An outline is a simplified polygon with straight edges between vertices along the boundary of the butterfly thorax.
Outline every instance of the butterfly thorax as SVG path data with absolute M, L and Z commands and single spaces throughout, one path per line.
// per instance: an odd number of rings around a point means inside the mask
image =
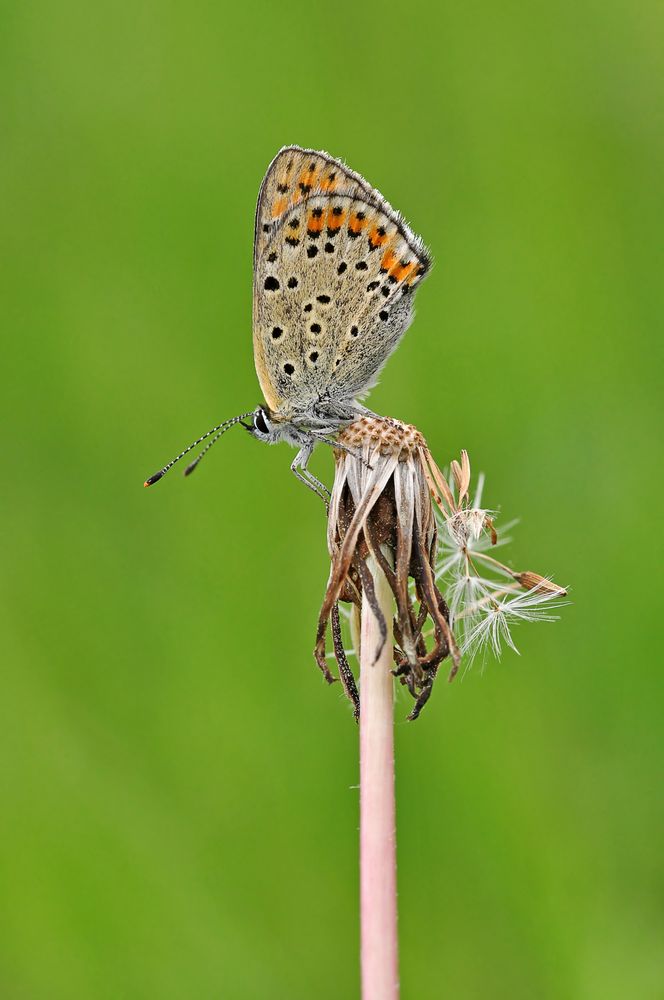
M 308 433 L 328 435 L 336 433 L 368 411 L 361 404 L 354 402 L 340 404 L 332 401 L 318 401 L 306 407 L 280 407 L 276 409 L 264 408 L 274 429 L 280 428 L 285 434 L 290 428 L 294 434 L 303 433 Z
M 248 428 L 257 439 L 271 444 L 283 441 L 293 446 L 311 451 L 318 441 L 332 443 L 340 431 L 359 417 L 371 412 L 355 401 L 343 405 L 333 402 L 319 401 L 307 408 L 298 408 L 290 406 L 273 409 L 267 406 L 259 406 L 253 414 L 253 423 Z

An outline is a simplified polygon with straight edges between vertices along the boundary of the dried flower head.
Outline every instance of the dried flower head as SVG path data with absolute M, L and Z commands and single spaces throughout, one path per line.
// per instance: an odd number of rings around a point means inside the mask
M 335 478 L 328 519 L 328 546 L 332 563 L 328 585 L 319 619 L 315 657 L 328 680 L 332 679 L 326 662 L 325 639 L 327 624 L 331 617 L 335 652 L 344 688 L 359 712 L 359 701 L 353 676 L 339 640 L 338 600 L 351 603 L 359 613 L 364 592 L 387 640 L 387 625 L 375 601 L 372 578 L 366 561 L 371 555 L 386 576 L 395 599 L 395 673 L 417 701 L 409 718 L 416 718 L 428 698 L 440 663 L 450 655 L 452 662 L 451 679 L 458 668 L 460 654 L 451 629 L 449 608 L 434 579 L 438 529 L 431 498 L 430 480 L 434 464 L 422 435 L 416 428 L 386 417 L 365 416 L 347 427 L 338 437 Z M 432 640 L 427 644 L 424 633 L 428 624 Z
M 366 415 L 345 428 L 337 438 L 335 478 L 328 516 L 328 549 L 332 560 L 328 584 L 319 617 L 314 657 L 329 683 L 334 680 L 327 663 L 325 642 L 328 622 L 331 626 L 333 649 L 343 687 L 359 717 L 360 701 L 355 678 L 344 647 L 338 602 L 351 604 L 356 644 L 363 594 L 379 624 L 384 644 L 389 629 L 375 598 L 373 579 L 367 561 L 371 557 L 383 571 L 394 596 L 394 672 L 416 701 L 408 719 L 416 718 L 429 697 L 441 662 L 449 656 L 452 663 L 449 680 L 457 673 L 462 651 L 470 657 L 488 646 L 499 654 L 502 641 L 515 649 L 509 626 L 518 621 L 551 620 L 551 606 L 566 592 L 545 577 L 529 571 L 517 573 L 487 553 L 499 544 L 492 511 L 481 507 L 482 476 L 472 504 L 470 500 L 471 470 L 467 452 L 451 463 L 449 482 L 433 459 L 424 438 L 415 427 L 390 418 Z

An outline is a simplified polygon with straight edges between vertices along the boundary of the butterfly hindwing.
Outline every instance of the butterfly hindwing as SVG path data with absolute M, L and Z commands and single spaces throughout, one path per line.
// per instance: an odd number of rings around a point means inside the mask
M 327 155 L 289 148 L 281 152 L 269 169 L 258 200 L 254 284 L 254 347 L 257 372 L 268 405 L 274 412 L 305 413 L 322 400 L 349 402 L 373 386 L 383 365 L 397 345 L 412 318 L 412 294 L 431 265 L 426 250 L 395 211 L 364 180 Z M 274 197 L 280 212 L 275 215 Z

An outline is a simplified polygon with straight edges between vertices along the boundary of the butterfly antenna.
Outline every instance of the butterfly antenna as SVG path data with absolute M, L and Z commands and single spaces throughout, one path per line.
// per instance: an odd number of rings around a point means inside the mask
M 214 427 L 196 440 L 159 471 L 151 476 L 145 481 L 144 486 L 149 487 L 158 481 L 182 458 L 203 441 L 212 435 L 216 435 L 213 439 L 195 460 L 189 465 L 185 471 L 185 475 L 189 475 L 193 470 L 203 456 L 216 441 L 231 427 L 247 417 L 252 416 L 253 411 L 249 411 L 232 418 Z
M 206 454 L 225 432 L 226 428 L 224 428 L 217 433 L 207 444 L 199 454 L 184 470 L 184 477 L 189 476 L 195 469 L 201 460 Z

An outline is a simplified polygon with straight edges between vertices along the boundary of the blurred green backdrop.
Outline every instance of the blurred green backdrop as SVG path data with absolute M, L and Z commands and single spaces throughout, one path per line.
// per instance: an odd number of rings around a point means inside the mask
M 143 478 L 210 425 L 260 402 L 251 351 L 251 255 L 254 203 L 264 169 L 281 144 L 296 142 L 339 154 L 383 191 L 431 246 L 438 265 L 418 296 L 418 317 L 371 399 L 373 408 L 418 424 L 442 464 L 464 447 L 488 478 L 487 502 L 523 519 L 510 553 L 515 562 L 571 585 L 573 601 L 559 624 L 528 627 L 517 638 L 522 649 L 437 689 L 419 723 L 406 725 L 407 699 L 397 705 L 400 920 L 404 998 L 652 998 L 664 996 L 660 612 L 645 591 L 657 578 L 660 412 L 657 368 L 661 361 L 662 6 L 653 2 L 366 5 L 79 2 L 3 3 L 0 15 L 3 390 L 1 779 L 2 783 L 0 994 L 9 1000 L 89 998 L 343 998 L 357 996 L 357 733 L 339 690 L 326 688 L 309 652 L 328 567 L 321 505 L 287 471 L 292 453 L 231 432 L 189 482 L 175 474 L 148 493 Z M 312 467 L 329 482 L 333 458 L 322 451 Z

